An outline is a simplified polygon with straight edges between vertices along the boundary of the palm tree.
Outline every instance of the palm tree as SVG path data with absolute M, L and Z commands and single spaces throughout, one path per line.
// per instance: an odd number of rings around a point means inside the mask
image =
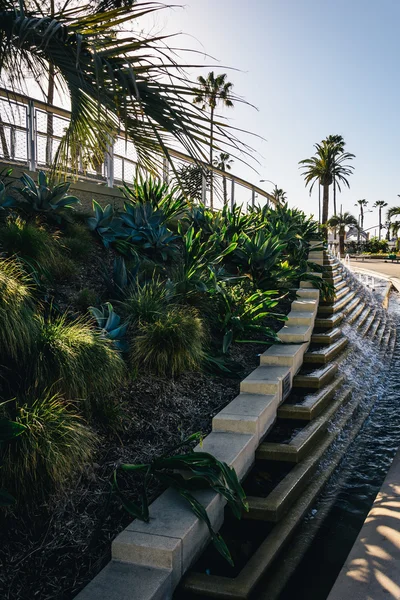
M 22 88 L 30 76 L 42 86 L 44 73 L 49 75 L 54 68 L 56 86 L 69 94 L 71 105 L 71 119 L 57 151 L 56 164 L 64 167 L 81 152 L 83 164 L 91 164 L 94 156 L 101 160 L 107 152 L 111 140 L 122 130 L 135 145 L 140 165 L 153 172 L 164 156 L 171 162 L 168 146 L 175 138 L 185 151 L 197 160 L 206 160 L 202 143 L 210 129 L 203 112 L 192 104 L 193 86 L 182 73 L 182 66 L 175 61 L 176 52 L 168 48 L 166 37 L 121 33 L 119 27 L 131 21 L 136 21 L 163 7 L 154 3 L 114 1 L 119 7 L 111 9 L 112 0 L 99 3 L 78 3 L 73 0 L 67 0 L 62 9 L 51 16 L 51 9 L 44 15 L 40 3 L 27 0 L 0 0 L 0 77 L 5 74 L 12 88 Z M 229 127 L 221 122 L 218 126 L 218 142 L 237 144 L 237 139 L 229 133 Z M 222 86 L 220 94 L 227 94 L 229 87 L 225 90 Z
M 324 141 L 320 144 L 314 144 L 316 151 L 315 156 L 298 162 L 303 170 L 306 186 L 310 185 L 310 195 L 315 184 L 316 183 L 323 186 L 322 224 L 326 224 L 328 219 L 329 203 L 329 187 L 335 179 L 339 191 L 341 191 L 340 183 L 344 183 L 348 187 L 350 187 L 347 177 L 351 175 L 354 167 L 344 163 L 354 158 L 353 154 L 345 152 L 339 154 L 336 145 Z
M 233 163 L 233 161 L 228 153 L 221 152 L 218 158 L 214 159 L 213 164 L 218 169 L 225 172 L 230 170 Z M 227 186 L 225 174 L 222 178 L 223 192 L 223 201 L 225 207 L 228 201 L 227 194 Z
M 324 140 L 321 142 L 332 145 L 335 149 L 338 156 L 344 152 L 345 142 L 343 136 L 336 134 L 338 135 L 330 135 Z M 337 213 L 336 200 L 336 178 L 334 173 L 333 182 L 333 201 L 334 215 L 338 214 Z M 336 236 L 336 229 L 335 231 L 335 238 Z
M 360 214 L 360 220 L 359 227 L 359 231 L 363 231 L 364 225 L 364 208 L 367 206 L 368 202 L 366 199 L 361 199 L 360 201 L 359 199 L 355 205 L 355 206 L 359 206 Z
M 343 213 L 345 214 L 336 215 L 332 216 L 327 223 L 329 227 L 336 229 L 337 227 L 339 230 L 339 250 L 342 257 L 345 251 L 344 240 L 345 242 L 346 227 L 350 226 L 354 226 L 358 227 L 358 223 L 357 219 L 353 215 L 348 212 Z
M 381 240 L 381 235 L 382 221 L 381 216 L 382 218 L 382 208 L 383 208 L 389 205 L 384 201 L 383 200 L 379 200 L 374 203 L 373 207 L 379 209 L 379 234 L 378 239 Z
M 387 229 L 387 233 L 386 238 L 389 242 L 390 238 L 390 234 L 391 220 L 394 216 L 396 216 L 400 215 L 400 206 L 393 206 L 388 209 L 386 216 L 387 221 L 386 225 L 388 226 Z M 397 229 L 395 234 L 393 225 L 394 226 L 396 222 L 392 224 L 392 232 L 393 236 L 397 235 Z
M 286 196 L 286 192 L 282 189 L 276 187 L 278 186 L 275 186 L 272 195 L 276 201 L 277 205 L 285 203 L 287 199 Z
M 195 96 L 192 103 L 201 105 L 202 110 L 210 108 L 210 139 L 209 164 L 213 165 L 214 131 L 214 124 L 215 109 L 220 101 L 224 107 L 233 107 L 233 103 L 231 93 L 233 84 L 226 80 L 227 74 L 222 74 L 215 76 L 212 70 L 206 78 L 199 76 L 198 79 L 200 86 L 193 90 Z M 211 170 L 210 177 L 210 203 L 212 209 L 213 207 L 213 174 Z

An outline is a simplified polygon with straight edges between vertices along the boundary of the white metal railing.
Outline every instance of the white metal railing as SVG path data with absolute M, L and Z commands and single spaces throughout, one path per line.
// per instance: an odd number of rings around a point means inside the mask
M 15 92 L 0 87 L 0 161 L 7 163 L 14 163 L 25 166 L 31 171 L 50 168 L 70 118 L 70 112 L 60 108 Z M 170 149 L 169 153 L 174 160 L 174 166 L 176 170 L 189 166 L 198 165 L 200 174 L 198 198 L 206 205 L 210 205 L 209 173 L 213 172 L 213 187 L 214 205 L 217 209 L 229 200 L 231 207 L 236 204 L 253 205 L 261 198 L 275 204 L 273 196 L 257 186 L 235 175 L 204 163 L 199 163 L 186 154 Z M 76 157 L 76 165 L 73 171 L 79 180 L 101 182 L 112 188 L 116 184 L 133 181 L 138 172 L 137 154 L 134 145 L 129 139 L 119 136 L 114 140 L 101 164 L 97 160 L 85 165 L 81 155 Z M 174 175 L 171 170 L 169 163 L 165 158 L 161 174 L 164 181 L 169 181 Z

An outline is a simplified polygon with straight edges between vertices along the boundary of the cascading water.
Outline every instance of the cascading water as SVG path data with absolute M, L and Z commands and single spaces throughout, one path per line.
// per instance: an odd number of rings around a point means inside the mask
M 349 341 L 346 357 L 340 362 L 339 369 L 353 389 L 353 397 L 360 397 L 360 403 L 351 420 L 332 445 L 319 467 L 321 473 L 328 467 L 332 459 L 340 450 L 340 446 L 346 447 L 347 430 L 361 427 L 354 441 L 347 449 L 343 459 L 300 527 L 298 532 L 285 559 L 286 585 L 283 590 L 284 576 L 279 582 L 279 572 L 260 597 L 283 600 L 325 600 L 352 546 L 388 470 L 392 459 L 400 443 L 400 385 L 398 374 L 400 363 L 400 344 L 395 340 L 400 321 L 400 305 L 396 298 L 392 301 L 388 312 L 382 309 L 381 304 L 386 282 L 374 281 L 368 289 L 348 269 L 343 269 L 343 274 L 348 284 L 373 312 L 360 329 L 345 322 L 341 328 Z M 365 329 L 375 327 L 385 352 L 379 350 L 378 343 L 362 336 Z M 340 417 L 340 411 L 329 426 L 334 429 Z M 290 572 L 294 573 L 287 582 L 287 576 Z

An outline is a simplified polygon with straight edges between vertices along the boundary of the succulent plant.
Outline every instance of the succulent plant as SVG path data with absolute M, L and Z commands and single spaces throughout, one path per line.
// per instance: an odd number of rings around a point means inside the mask
M 119 240 L 129 238 L 129 231 L 124 226 L 123 221 L 114 207 L 110 203 L 103 209 L 97 201 L 93 200 L 93 209 L 95 214 L 87 220 L 88 227 L 90 231 L 96 231 L 101 238 L 104 246 L 109 248 L 109 245 Z
M 16 204 L 16 199 L 11 196 L 9 196 L 6 192 L 6 187 L 1 181 L 0 183 L 0 210 L 14 207 Z
M 67 194 L 71 184 L 67 182 L 60 183 L 53 186 L 50 185 L 48 178 L 44 172 L 41 170 L 38 174 L 38 186 L 30 176 L 24 173 L 20 180 L 23 186 L 19 191 L 25 202 L 29 205 L 29 209 L 38 212 L 47 214 L 55 217 L 57 221 L 67 217 L 68 211 L 73 210 L 74 206 L 80 202 L 77 197 Z
M 128 324 L 121 323 L 121 317 L 115 312 L 111 303 L 107 302 L 99 308 L 91 306 L 88 309 L 91 315 L 95 318 L 100 329 L 101 329 L 104 336 L 112 341 L 116 349 L 117 349 L 121 352 L 126 352 L 130 349 L 126 337 Z

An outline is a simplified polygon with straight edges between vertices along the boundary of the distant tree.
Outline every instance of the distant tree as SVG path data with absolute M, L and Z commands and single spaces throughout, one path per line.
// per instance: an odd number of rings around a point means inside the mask
M 336 229 L 338 228 L 339 232 L 339 250 L 342 257 L 345 251 L 344 243 L 346 231 L 346 227 L 354 226 L 358 227 L 358 223 L 357 219 L 353 215 L 348 212 L 339 215 L 335 215 L 331 217 L 327 223 L 328 227 Z
M 360 230 L 363 231 L 364 229 L 364 208 L 368 205 L 368 201 L 365 199 L 361 199 L 360 201 L 359 199 L 355 205 L 357 207 L 358 205 L 360 212 Z
M 324 143 L 329 144 L 333 146 L 337 154 L 338 155 L 343 154 L 345 145 L 344 138 L 340 135 L 329 135 L 326 139 L 321 142 Z M 336 189 L 337 185 L 335 172 L 333 178 L 333 203 L 334 215 L 338 214 L 337 213 L 336 198 Z
M 225 172 L 231 170 L 231 165 L 233 164 L 233 160 L 231 159 L 229 154 L 221 152 L 218 158 L 214 159 L 213 164 L 215 167 Z M 224 206 L 227 205 L 228 200 L 227 195 L 227 186 L 226 177 L 224 176 L 222 177 L 223 195 L 223 200 Z
M 379 200 L 374 203 L 373 207 L 379 209 L 379 233 L 378 238 L 380 242 L 381 239 L 382 219 L 382 208 L 383 208 L 389 205 L 384 201 L 383 200 Z
M 215 76 L 212 70 L 206 78 L 199 76 L 198 79 L 200 86 L 193 90 L 194 94 L 193 103 L 201 105 L 203 110 L 210 109 L 210 145 L 209 164 L 213 165 L 214 131 L 215 123 L 214 119 L 215 115 L 215 110 L 219 102 L 226 107 L 233 107 L 233 103 L 231 93 L 233 84 L 227 81 L 227 74 L 222 74 Z M 210 203 L 212 209 L 213 207 L 213 175 L 211 171 L 210 176 Z
M 329 187 L 335 179 L 339 192 L 341 189 L 340 184 L 344 183 L 348 188 L 350 186 L 347 178 L 352 174 L 354 167 L 345 162 L 354 159 L 354 154 L 340 151 L 341 146 L 325 140 L 314 145 L 316 152 L 314 156 L 299 162 L 305 181 L 306 186 L 310 185 L 310 195 L 315 184 L 322 185 L 323 191 L 322 224 L 326 224 L 328 219 L 329 205 Z
M 286 193 L 283 189 L 277 188 L 275 185 L 272 195 L 278 205 L 280 204 L 284 204 L 286 201 L 287 200 Z

